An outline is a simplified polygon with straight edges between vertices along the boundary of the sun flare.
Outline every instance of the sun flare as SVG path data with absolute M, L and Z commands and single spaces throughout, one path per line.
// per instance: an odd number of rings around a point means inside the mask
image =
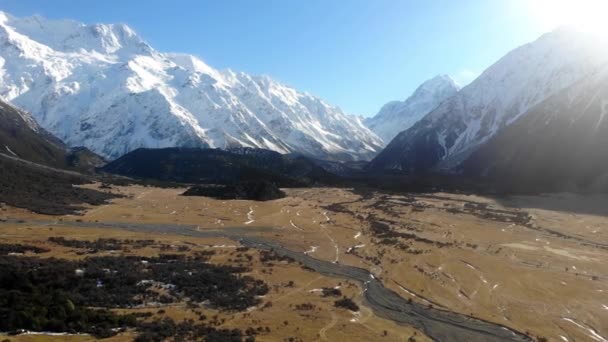
M 608 38 L 608 0 L 527 0 L 528 5 L 535 18 L 541 22 L 541 24 L 554 28 L 560 26 L 570 26 L 580 30 L 592 33 L 604 35 Z

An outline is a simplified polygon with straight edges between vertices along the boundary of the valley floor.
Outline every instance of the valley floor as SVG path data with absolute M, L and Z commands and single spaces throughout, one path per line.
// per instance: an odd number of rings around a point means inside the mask
M 396 323 L 369 305 L 365 296 L 366 284 L 317 272 L 290 261 L 262 261 L 256 248 L 237 253 L 238 241 L 219 236 L 214 237 L 195 234 L 224 230 L 276 242 L 286 249 L 335 264 L 355 266 L 368 271 L 386 287 L 404 299 L 441 312 L 448 311 L 490 322 L 537 339 L 543 337 L 553 341 L 608 341 L 608 226 L 608 209 L 601 206 L 608 198 L 566 194 L 498 199 L 469 195 L 440 193 L 428 194 L 392 194 L 361 190 L 328 188 L 286 189 L 288 198 L 269 202 L 223 201 L 200 197 L 179 196 L 186 189 L 164 189 L 129 185 L 108 190 L 127 196 L 112 200 L 111 204 L 90 208 L 80 216 L 44 216 L 9 207 L 3 207 L 0 217 L 10 219 L 0 223 L 0 244 L 16 243 L 42 247 L 51 250 L 39 256 L 77 259 L 92 256 L 77 249 L 49 243 L 50 236 L 90 241 L 102 238 L 141 240 L 150 239 L 185 254 L 211 250 L 215 252 L 210 262 L 224 265 L 245 264 L 251 268 L 250 276 L 265 281 L 271 289 L 258 305 L 243 312 L 224 313 L 210 309 L 191 309 L 184 303 L 124 310 L 151 312 L 153 318 L 197 319 L 197 311 L 223 319 L 222 328 L 268 327 L 269 331 L 256 335 L 259 341 L 309 340 L 344 341 L 378 341 L 429 340 L 423 327 Z M 321 288 L 339 288 L 343 296 L 353 299 L 361 309 L 355 313 L 335 306 L 336 298 L 321 295 Z M 126 248 L 121 251 L 95 251 L 96 255 L 157 255 L 163 251 L 157 248 Z M 9 338 L 18 341 L 66 339 L 62 337 L 28 335 Z M 146 233 L 139 228 L 146 227 L 182 226 L 186 233 L 158 228 Z M 127 332 L 111 338 L 117 341 L 133 339 L 133 333 Z M 75 341 L 91 340 L 91 336 L 70 336 Z

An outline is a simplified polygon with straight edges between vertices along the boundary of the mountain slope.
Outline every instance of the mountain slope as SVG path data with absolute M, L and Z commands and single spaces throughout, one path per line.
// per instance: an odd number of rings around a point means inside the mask
M 103 160 L 85 148 L 78 148 L 70 149 L 66 146 L 58 139 L 39 126 L 33 118 L 28 114 L 15 108 L 7 103 L 0 101 L 0 153 L 12 157 L 47 166 L 58 168 L 89 172 L 103 164 Z
M 534 106 L 597 70 L 608 61 L 607 45 L 605 39 L 565 29 L 561 29 L 545 35 L 534 42 L 515 49 L 489 68 L 477 79 L 454 96 L 444 102 L 411 128 L 399 134 L 370 164 L 370 169 L 379 170 L 394 169 L 409 173 L 419 173 L 431 170 L 450 171 L 468 157 L 475 150 L 502 129 L 516 120 Z
M 383 140 L 387 144 L 399 133 L 409 128 L 448 98 L 454 95 L 458 92 L 459 88 L 449 76 L 445 75 L 439 75 L 425 82 L 417 88 L 413 94 L 404 101 L 395 101 L 385 104 L 377 114 L 373 117 L 365 120 L 365 124 Z
M 37 125 L 30 115 L 17 109 L 10 105 L 0 101 L 0 203 L 4 203 L 12 206 L 24 208 L 40 213 L 49 214 L 74 214 L 83 209 L 83 203 L 95 205 L 101 204 L 115 196 L 88 189 L 74 187 L 73 184 L 82 184 L 90 182 L 91 178 L 73 171 L 90 172 L 104 161 L 84 148 L 70 149 L 56 138 Z
M 553 191 L 608 190 L 608 69 L 605 70 L 578 83 L 541 103 L 516 122 L 502 131 L 475 152 L 462 166 L 465 174 L 469 176 L 482 177 L 508 188 L 523 191 Z
M 0 12 L 0 97 L 31 113 L 40 124 L 71 146 L 85 146 L 106 157 L 114 158 L 141 147 L 155 148 L 176 146 L 189 147 L 226 147 L 244 146 L 271 149 L 282 153 L 297 152 L 322 158 L 341 159 L 368 159 L 375 155 L 382 143 L 358 118 L 344 114 L 340 109 L 329 105 L 317 98 L 281 84 L 267 77 L 257 77 L 230 71 L 217 71 L 192 55 L 162 53 L 155 50 L 125 25 L 87 25 L 70 20 L 54 21 L 40 17 L 18 18 Z
M 17 109 L 10 105 L 0 101 L 0 153 L 7 155 L 50 166 L 59 167 L 65 166 L 66 150 L 62 143 L 38 126 L 36 122 L 32 119 L 30 115 Z

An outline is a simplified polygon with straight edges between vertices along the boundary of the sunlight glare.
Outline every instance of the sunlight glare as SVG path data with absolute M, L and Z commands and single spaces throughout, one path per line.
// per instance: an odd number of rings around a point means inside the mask
M 534 18 L 540 21 L 540 24 L 553 29 L 560 26 L 570 26 L 579 30 L 597 34 L 604 35 L 608 38 L 608 0 L 528 0 L 527 3 Z

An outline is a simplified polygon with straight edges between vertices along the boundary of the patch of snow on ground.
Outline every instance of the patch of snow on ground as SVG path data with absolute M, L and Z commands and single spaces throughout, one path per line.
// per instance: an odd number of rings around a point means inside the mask
M 606 339 L 602 336 L 594 329 L 590 327 L 585 324 L 578 322 L 570 318 L 563 317 L 562 319 L 573 324 L 582 329 L 586 331 L 587 331 L 589 337 L 590 337 L 594 340 L 601 342 L 608 342 L 608 340 Z
M 320 247 L 316 246 L 311 246 L 311 249 L 309 250 L 304 252 L 304 254 L 308 255 L 312 253 L 316 252 L 316 250 Z
M 255 222 L 253 215 L 254 211 L 252 207 L 249 207 L 250 211 L 247 214 L 248 221 L 243 224 L 248 225 L 254 222 Z
M 302 229 L 296 225 L 295 224 L 291 219 L 290 222 L 289 220 L 291 226 L 296 229 L 302 231 Z

